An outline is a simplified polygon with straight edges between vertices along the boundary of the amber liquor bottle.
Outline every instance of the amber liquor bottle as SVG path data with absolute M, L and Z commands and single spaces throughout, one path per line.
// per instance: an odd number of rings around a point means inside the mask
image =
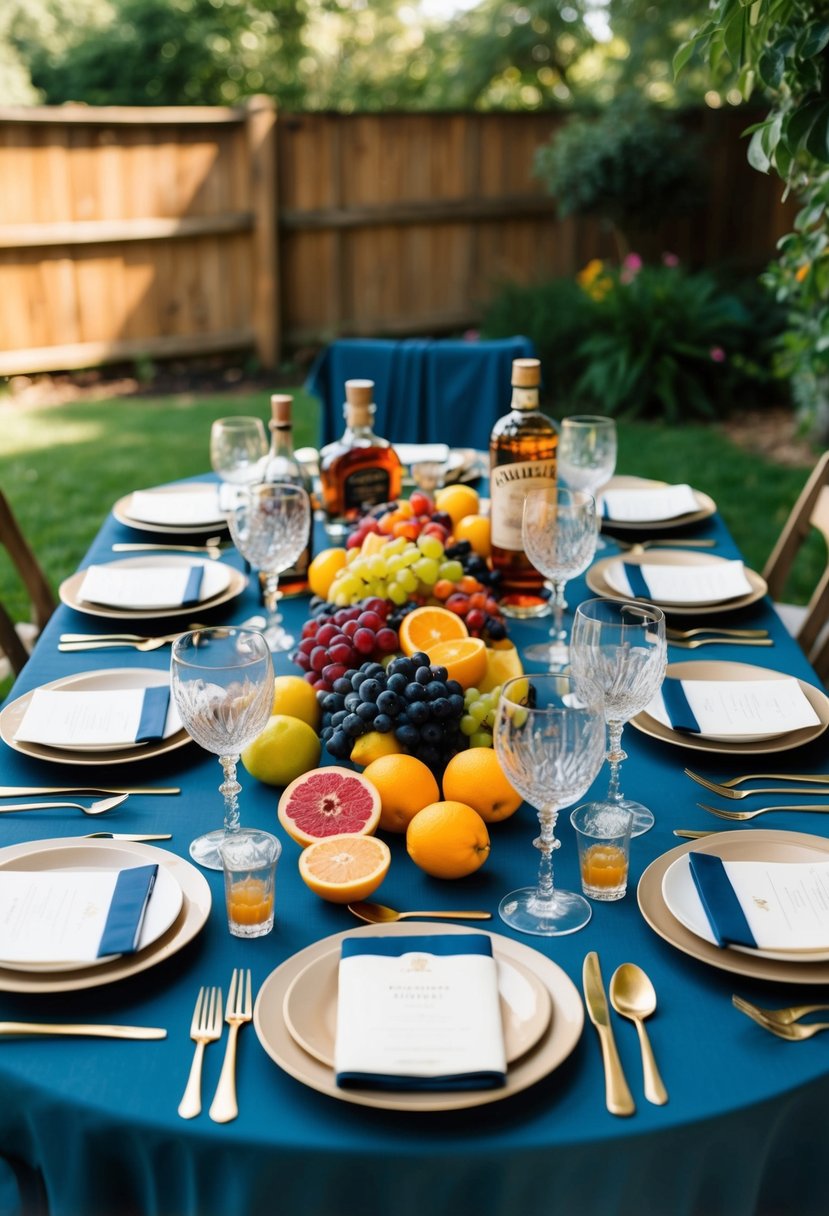
M 357 519 L 365 508 L 396 499 L 400 496 L 402 480 L 401 462 L 389 441 L 376 435 L 372 430 L 375 410 L 373 380 L 346 380 L 345 431 L 339 440 L 324 447 L 320 453 L 320 476 L 327 531 L 333 537 L 342 536 L 351 522 Z
M 292 396 L 274 393 L 270 398 L 272 415 L 269 425 L 271 436 L 270 451 L 263 464 L 262 481 L 270 483 L 284 481 L 301 485 L 312 498 L 312 486 L 309 474 L 294 454 L 292 426 Z M 280 575 L 279 590 L 281 595 L 296 595 L 308 590 L 308 570 L 313 554 L 313 515 L 312 511 L 306 548 L 292 567 Z
M 555 486 L 558 434 L 552 420 L 539 409 L 540 362 L 535 358 L 514 359 L 512 367 L 512 398 L 510 411 L 496 422 L 490 437 L 490 479 L 492 546 L 492 566 L 501 576 L 501 607 L 506 616 L 529 617 L 544 615 L 548 612 L 547 597 L 544 593 L 544 577 L 531 563 L 523 549 L 521 528 L 524 498 L 530 489 Z

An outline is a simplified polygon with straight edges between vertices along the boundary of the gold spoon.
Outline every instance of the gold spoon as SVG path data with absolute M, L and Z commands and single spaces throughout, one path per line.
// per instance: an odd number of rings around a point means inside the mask
M 349 910 L 360 919 L 369 923 L 378 924 L 392 923 L 404 919 L 426 919 L 435 918 L 444 919 L 477 920 L 491 919 L 491 913 L 479 911 L 420 911 L 400 912 L 387 906 L 369 901 L 359 901 L 348 904 Z
M 653 1014 L 656 1008 L 656 994 L 650 979 L 640 967 L 631 963 L 624 963 L 614 972 L 610 984 L 610 998 L 614 1010 L 622 1016 L 629 1018 L 635 1023 L 639 1038 L 643 1064 L 645 1098 L 653 1104 L 662 1105 L 668 1101 L 668 1095 L 658 1070 L 643 1020 Z
M 69 808 L 78 809 L 88 815 L 96 815 L 101 814 L 123 803 L 129 795 L 122 794 L 93 802 L 88 806 L 78 803 L 67 801 L 58 801 L 26 803 L 18 803 L 0 806 L 0 813 L 57 808 Z

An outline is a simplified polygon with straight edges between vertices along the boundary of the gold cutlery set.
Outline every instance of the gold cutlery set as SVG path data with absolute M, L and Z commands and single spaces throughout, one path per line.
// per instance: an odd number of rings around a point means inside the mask
M 683 772 L 694 781 L 713 793 L 728 800 L 740 800 L 760 795 L 778 795 L 797 794 L 803 796 L 823 796 L 829 799 L 829 774 L 796 774 L 764 773 L 743 775 L 717 783 L 687 768 Z M 697 806 L 722 819 L 735 823 L 749 821 L 761 815 L 776 812 L 800 812 L 829 813 L 829 801 L 818 804 L 778 804 L 754 808 L 750 810 L 726 809 L 699 802 Z M 744 789 L 737 787 L 751 781 L 770 781 L 800 783 L 789 785 L 761 786 Z M 674 834 L 694 838 L 694 834 L 689 831 L 677 830 Z
M 612 1006 L 619 1015 L 634 1021 L 639 1039 L 643 1069 L 645 1099 L 658 1106 L 668 1102 L 668 1094 L 658 1069 L 643 1021 L 656 1010 L 656 995 L 648 976 L 635 964 L 626 963 L 617 968 L 611 979 L 610 996 Z M 589 1017 L 599 1036 L 606 1082 L 605 1100 L 608 1111 L 616 1116 L 628 1116 L 635 1113 L 635 1103 L 625 1077 L 617 1049 L 597 952 L 591 951 L 585 958 L 583 966 L 583 990 Z
M 224 1123 L 235 1119 L 238 1114 L 235 1077 L 237 1036 L 240 1026 L 252 1020 L 251 971 L 235 968 L 232 974 L 224 1020 L 229 1026 L 228 1039 L 220 1077 L 209 1113 L 214 1122 Z M 196 1044 L 188 1081 L 177 1112 L 184 1119 L 195 1118 L 201 1111 L 201 1081 L 203 1056 L 207 1044 L 220 1040 L 222 1031 L 222 989 L 217 987 L 209 988 L 202 987 L 199 991 L 190 1028 L 190 1037 Z
M 811 1038 L 820 1032 L 829 1029 L 829 1022 L 820 1022 L 802 1023 L 800 1019 L 810 1014 L 818 1012 L 829 1013 L 829 1005 L 822 1004 L 794 1006 L 775 1010 L 760 1008 L 734 994 L 731 1004 L 766 1030 L 780 1038 L 790 1041 L 800 1041 Z
M 693 649 L 712 644 L 720 644 L 767 647 L 775 645 L 768 635 L 768 631 L 760 629 L 745 629 L 714 627 L 698 627 L 687 630 L 682 630 L 668 627 L 665 633 L 670 645 L 678 648 Z

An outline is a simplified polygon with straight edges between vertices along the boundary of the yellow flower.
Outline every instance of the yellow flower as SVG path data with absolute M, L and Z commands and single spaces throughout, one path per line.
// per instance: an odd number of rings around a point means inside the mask
M 795 276 L 797 283 L 802 283 L 808 275 L 811 268 L 810 263 L 805 263 L 800 266 L 796 272 Z
M 599 259 L 593 259 L 576 275 L 576 280 L 580 287 L 594 300 L 602 300 L 612 288 L 612 280 L 606 275 L 603 261 Z

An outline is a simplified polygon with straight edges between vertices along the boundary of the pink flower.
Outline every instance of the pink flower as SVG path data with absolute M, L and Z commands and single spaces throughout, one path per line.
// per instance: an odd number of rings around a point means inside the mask
M 620 280 L 624 284 L 630 284 L 635 278 L 643 266 L 643 259 L 636 253 L 630 253 L 623 259 Z
M 711 360 L 717 363 L 722 363 L 726 361 L 726 353 L 722 347 L 716 346 L 710 348 L 709 353 Z
M 675 253 L 665 251 L 667 252 L 663 252 L 661 260 L 663 265 L 669 268 L 677 268 L 680 264 L 680 259 Z

